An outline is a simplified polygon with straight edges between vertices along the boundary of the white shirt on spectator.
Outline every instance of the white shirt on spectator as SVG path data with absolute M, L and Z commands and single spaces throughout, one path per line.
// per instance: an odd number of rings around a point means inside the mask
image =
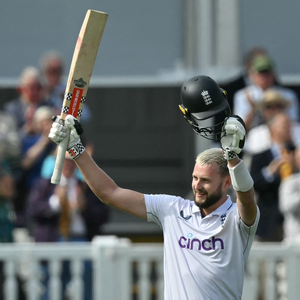
M 242 89 L 235 93 L 233 101 L 234 101 L 234 109 L 233 114 L 240 116 L 244 120 L 246 120 L 248 115 L 252 109 L 247 97 L 248 94 L 250 98 L 255 104 L 259 104 L 262 100 L 264 91 L 258 86 L 253 84 Z M 287 113 L 291 119 L 291 120 L 295 121 L 299 121 L 300 117 L 299 116 L 299 105 L 298 98 L 296 94 L 293 90 L 282 87 L 276 86 L 271 87 L 277 89 L 290 104 L 289 108 L 287 109 Z M 250 129 L 260 124 L 256 114 L 254 119 L 249 127 Z
M 296 173 L 298 174 L 294 174 L 282 181 L 279 190 L 279 207 L 284 217 L 284 222 L 283 226 L 284 234 L 284 242 L 292 241 L 296 239 L 300 240 L 300 173 Z
M 247 136 L 245 142 L 244 151 L 250 154 L 251 155 L 264 151 L 270 148 L 271 146 L 271 141 L 270 132 L 268 127 L 265 123 L 255 127 L 250 130 L 247 134 Z M 293 122 L 291 128 L 292 142 L 293 140 L 295 147 L 300 146 L 300 123 L 296 122 Z

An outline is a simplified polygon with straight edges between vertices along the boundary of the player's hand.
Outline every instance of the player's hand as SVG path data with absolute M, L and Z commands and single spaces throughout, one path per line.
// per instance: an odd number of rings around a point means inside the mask
M 67 115 L 67 116 L 65 119 L 65 123 L 66 127 L 70 130 L 70 138 L 68 146 L 68 149 L 74 146 L 75 144 L 80 143 L 80 136 L 83 132 L 83 130 L 80 124 L 76 118 L 71 115 Z
M 223 129 L 225 131 L 225 135 L 221 138 L 221 142 L 222 148 L 224 151 L 224 157 L 228 160 L 235 158 L 242 150 L 244 146 L 245 141 L 246 129 L 244 122 L 239 116 L 234 115 L 227 118 L 227 119 L 224 124 Z
M 54 121 L 50 130 L 50 132 L 48 136 L 51 140 L 57 144 L 59 144 L 67 135 L 67 128 L 66 128 L 64 120 L 59 117 L 61 116 L 56 116 L 52 117 L 53 122 Z
M 70 133 L 69 138 L 67 149 L 70 155 L 73 159 L 77 159 L 85 149 L 81 142 L 79 135 L 83 133 L 83 129 L 77 119 L 71 115 L 67 115 L 64 121 L 58 116 L 54 117 L 54 121 L 50 130 L 49 137 L 51 140 L 58 144 L 64 140 L 67 136 L 68 128 Z

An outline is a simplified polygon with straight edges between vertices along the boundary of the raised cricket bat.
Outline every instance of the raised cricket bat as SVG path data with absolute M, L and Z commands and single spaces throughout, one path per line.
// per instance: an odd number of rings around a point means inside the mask
M 99 46 L 106 23 L 108 16 L 106 13 L 93 10 L 88 10 L 79 33 L 72 60 L 67 83 L 61 114 L 62 122 L 64 122 L 64 120 L 68 114 L 72 115 L 80 121 L 84 104 L 86 100 L 86 96 L 93 70 L 94 64 L 96 59 Z M 55 184 L 59 184 L 68 143 L 68 139 L 64 139 L 58 146 L 56 160 L 54 170 L 51 179 L 51 183 Z

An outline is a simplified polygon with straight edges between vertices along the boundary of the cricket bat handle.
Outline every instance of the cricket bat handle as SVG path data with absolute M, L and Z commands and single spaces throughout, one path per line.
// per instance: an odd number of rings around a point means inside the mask
M 64 162 L 68 144 L 69 142 L 69 137 L 70 131 L 71 130 L 67 129 L 67 135 L 58 145 L 57 150 L 57 154 L 54 168 L 53 173 L 51 179 L 51 183 L 54 184 L 59 184 L 61 179 L 62 170 Z

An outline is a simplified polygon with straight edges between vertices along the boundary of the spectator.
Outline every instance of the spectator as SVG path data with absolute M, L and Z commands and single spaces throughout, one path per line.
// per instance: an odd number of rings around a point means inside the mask
M 13 198 L 15 194 L 15 177 L 14 173 L 15 163 L 20 154 L 20 150 L 21 144 L 17 130 L 15 120 L 8 114 L 0 111 L 0 144 L 1 142 L 0 151 L 0 219 L 1 227 L 0 238 L 0 242 L 12 242 L 12 223 L 10 222 L 15 222 L 14 213 Z M 11 231 L 10 235 L 7 233 Z
M 264 92 L 262 101 L 260 105 L 261 112 L 262 116 L 262 124 L 254 127 L 248 132 L 247 137 L 245 144 L 244 150 L 251 155 L 268 149 L 271 145 L 270 134 L 267 124 L 272 117 L 279 112 L 286 112 L 290 104 L 277 89 L 269 89 Z M 293 121 L 291 127 L 291 137 L 295 145 L 300 145 L 300 123 Z
M 283 229 L 284 237 L 284 241 L 288 242 L 300 239 L 300 177 L 300 149 L 299 145 L 295 151 L 294 158 L 296 172 L 281 182 L 279 192 L 279 206 L 280 210 L 284 217 Z
M 53 105 L 57 108 L 59 112 L 61 111 L 62 103 L 64 99 L 64 95 L 66 87 L 63 79 L 64 63 L 63 57 L 56 51 L 50 51 L 45 53 L 42 57 L 40 61 L 40 67 L 45 86 L 46 96 L 46 100 L 49 105 Z M 91 120 L 92 115 L 88 105 L 85 104 L 81 119 L 81 123 L 85 123 Z
M 65 86 L 63 82 L 64 62 L 63 57 L 58 52 L 54 51 L 50 51 L 45 53 L 42 57 L 40 61 L 40 69 L 43 80 L 45 87 L 46 98 L 47 102 L 52 104 L 57 107 L 59 111 L 61 110 L 62 102 L 64 98 Z
M 18 131 L 16 121 L 11 115 L 3 111 L 0 111 L 0 141 L 1 145 L 0 150 L 0 157 L 5 159 L 6 163 L 9 165 L 14 181 L 17 179 L 19 172 L 20 160 L 21 146 L 21 142 Z
M 108 209 L 91 191 L 84 182 L 79 180 L 75 174 L 77 169 L 75 164 L 67 155 L 66 157 L 62 174 L 61 182 L 58 186 L 50 183 L 49 179 L 44 178 L 40 178 L 35 182 L 34 187 L 31 191 L 28 200 L 28 213 L 30 217 L 34 219 L 35 224 L 33 233 L 34 237 L 37 242 L 53 242 L 59 239 L 67 241 L 91 241 L 94 236 L 100 234 L 100 226 L 108 220 Z M 63 202 L 67 197 L 70 203 L 69 212 L 70 221 L 69 226 L 65 232 L 59 230 L 59 217 L 62 212 Z M 54 217 L 55 219 L 50 226 L 45 223 Z M 53 232 L 45 234 L 48 230 Z
M 93 193 L 88 187 L 85 182 L 78 180 L 75 174 L 76 166 L 72 159 L 68 155 L 66 157 L 63 168 L 61 181 L 59 185 L 52 185 L 48 179 L 42 178 L 36 183 L 29 196 L 28 213 L 33 222 L 33 236 L 36 242 L 45 242 L 66 241 L 78 242 L 91 241 L 93 237 L 101 233 L 100 228 L 108 219 L 108 209 Z M 85 300 L 91 300 L 92 282 L 91 263 L 85 262 L 84 279 Z M 62 278 L 63 282 L 63 290 L 65 291 L 70 278 L 70 273 L 68 262 L 64 263 Z M 44 262 L 43 269 L 47 278 L 47 266 Z
M 13 241 L 14 214 L 12 203 L 11 201 L 15 191 L 14 180 L 11 173 L 9 166 L 4 159 L 1 158 L 0 163 L 0 228 L 1 226 L 0 235 L 0 243 L 14 242 Z
M 0 229 L 1 227 L 0 236 L 0 243 L 9 243 L 13 242 L 13 229 L 14 225 L 13 214 L 11 199 L 13 195 L 14 191 L 13 178 L 7 171 L 7 166 L 5 166 L 5 161 L 1 160 L 0 163 Z M 4 272 L 3 263 L 4 262 L 0 261 L 0 298 L 4 300 L 3 285 L 5 280 L 5 276 Z
M 15 120 L 9 115 L 3 112 L 0 112 L 0 141 L 1 145 L 0 150 L 0 230 L 0 243 L 11 243 L 15 242 L 15 212 L 13 199 L 16 192 L 14 170 L 16 161 L 20 151 L 20 142 L 18 133 L 17 133 Z M 0 299 L 4 299 L 4 284 L 6 277 L 4 270 L 4 265 L 3 261 L 0 261 Z M 17 281 L 18 299 L 25 299 L 25 294 L 22 287 L 23 283 L 21 276 L 17 275 Z
M 264 55 L 268 55 L 268 54 L 267 50 L 261 47 L 252 47 L 245 55 L 243 61 L 243 68 L 240 74 L 236 77 L 228 81 L 224 82 L 221 86 L 227 93 L 227 99 L 232 111 L 234 110 L 234 104 L 233 102 L 234 94 L 238 91 L 242 89 L 251 84 L 251 80 L 249 76 L 249 71 L 251 64 L 252 61 L 255 57 Z M 221 115 L 216 115 L 214 119 L 215 124 L 220 124 L 223 120 L 223 116 Z
M 15 217 L 13 205 L 12 201 L 15 191 L 14 177 L 13 177 L 11 172 L 10 167 L 5 158 L 1 157 L 0 162 L 0 229 L 0 243 L 14 243 L 14 235 Z M 4 271 L 4 265 L 3 261 L 0 261 L 0 299 L 4 299 L 4 284 L 6 275 Z M 18 275 L 17 277 L 18 299 L 25 299 L 25 295 L 22 287 L 22 283 L 21 279 Z
M 25 68 L 21 74 L 20 79 L 20 85 L 18 89 L 20 96 L 17 98 L 10 101 L 4 105 L 4 110 L 11 115 L 15 119 L 17 124 L 17 128 L 26 132 L 31 130 L 31 127 L 27 128 L 31 124 L 28 120 L 33 117 L 35 110 L 39 107 L 43 105 L 47 105 L 46 101 L 45 101 L 43 88 L 40 76 L 38 70 L 34 67 L 29 66 Z M 26 123 L 25 129 L 24 127 L 25 123 Z M 25 121 L 27 120 L 27 124 Z
M 243 61 L 243 67 L 242 71 L 238 76 L 231 80 L 224 83 L 222 87 L 226 90 L 228 95 L 227 96 L 229 104 L 232 110 L 234 109 L 233 102 L 233 97 L 235 93 L 239 90 L 244 88 L 252 83 L 249 75 L 251 64 L 254 58 L 258 56 L 267 56 L 268 54 L 267 50 L 261 47 L 252 47 L 245 55 Z
M 31 129 L 27 133 L 23 132 L 21 143 L 22 143 L 21 162 L 21 174 L 17 182 L 17 193 L 15 201 L 16 205 L 17 223 L 19 227 L 27 227 L 25 216 L 26 204 L 27 195 L 33 186 L 35 180 L 36 180 L 40 177 L 42 165 L 44 160 L 55 148 L 48 137 L 49 132 L 52 124 L 52 117 L 54 113 L 54 109 L 47 106 L 40 106 L 35 112 L 33 117 L 30 116 L 28 120 Z
M 4 157 L 7 159 L 13 158 L 17 157 L 20 153 L 20 139 L 18 135 L 17 126 L 15 119 L 9 114 L 2 111 L 0 111 L 0 141 L 1 145 L 0 150 L 0 157 Z
M 253 155 L 250 170 L 250 174 L 252 175 L 257 198 L 257 203 L 261 213 L 261 220 L 258 226 L 257 233 L 258 240 L 263 241 L 282 241 L 282 223 L 283 219 L 279 210 L 278 201 L 279 196 L 278 194 L 281 178 L 291 174 L 286 174 L 286 171 L 293 172 L 290 168 L 286 168 L 291 162 L 290 151 L 293 150 L 290 130 L 291 122 L 289 118 L 285 113 L 282 112 L 277 114 L 268 122 L 271 138 L 271 144 L 270 148 L 262 152 Z
M 15 194 L 16 196 L 15 187 L 16 182 L 20 175 L 20 164 L 21 142 L 15 119 L 9 114 L 5 112 L 1 111 L 0 114 L 0 141 L 1 145 L 0 150 L 0 174 L 7 176 L 5 180 L 12 181 L 12 183 L 2 184 L 3 188 L 13 189 L 14 193 L 9 197 L 10 199 L 9 205 L 10 205 L 12 210 L 15 211 Z M 1 198 L 2 192 L 0 187 L 0 196 Z M 15 217 L 13 221 L 15 223 Z
M 274 65 L 271 59 L 265 56 L 257 56 L 252 62 L 250 69 L 250 76 L 252 84 L 238 91 L 234 96 L 234 108 L 233 112 L 241 117 L 245 122 L 247 130 L 249 130 L 255 126 L 261 124 L 262 120 L 258 106 L 261 102 L 263 97 L 263 92 L 270 88 L 273 88 L 281 92 L 283 96 L 290 104 L 288 111 L 291 120 L 295 121 L 299 121 L 299 105 L 296 93 L 290 89 L 285 88 L 280 86 L 276 86 L 275 72 Z

